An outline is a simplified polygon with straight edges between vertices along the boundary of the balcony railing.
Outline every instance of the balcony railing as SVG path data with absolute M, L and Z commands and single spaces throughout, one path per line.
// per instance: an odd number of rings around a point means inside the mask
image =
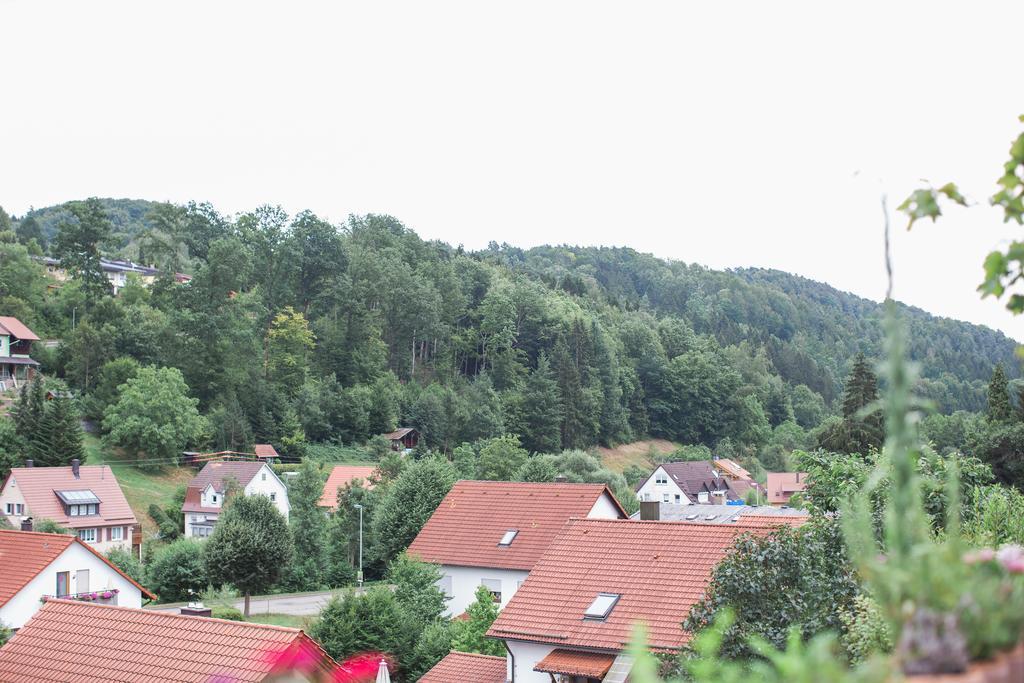
M 91 591 L 79 593 L 72 593 L 64 595 L 43 595 L 42 601 L 52 598 L 70 600 L 76 600 L 86 602 L 93 602 L 99 604 L 118 605 L 117 601 L 119 589 L 108 589 L 106 590 Z

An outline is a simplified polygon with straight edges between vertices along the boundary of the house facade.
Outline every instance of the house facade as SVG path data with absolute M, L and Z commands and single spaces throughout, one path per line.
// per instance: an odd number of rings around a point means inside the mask
M 0 391 L 17 387 L 19 383 L 31 379 L 34 375 L 38 366 L 38 362 L 30 358 L 32 342 L 40 340 L 38 336 L 16 318 L 5 316 L 0 316 Z
M 417 446 L 419 438 L 419 433 L 415 428 L 406 427 L 381 435 L 389 441 L 392 450 L 398 452 L 403 452 L 413 449 Z
M 0 581 L 0 622 L 14 629 L 20 629 L 40 608 L 43 597 L 86 597 L 94 602 L 140 608 L 144 597 L 152 600 L 156 597 L 125 574 L 98 552 L 75 537 L 66 535 L 0 530 L 0 566 L 4 567 Z
M 649 477 L 637 486 L 636 493 L 640 501 L 680 504 L 723 504 L 730 501 L 742 500 L 749 489 L 759 487 L 747 471 L 727 458 L 709 461 L 691 461 L 666 463 L 659 465 Z
M 626 652 L 636 622 L 646 624 L 649 648 L 667 654 L 677 653 L 690 637 L 679 627 L 710 581 L 712 570 L 728 551 L 738 534 L 768 535 L 777 527 L 767 523 L 709 525 L 659 521 L 570 519 L 531 571 L 529 577 L 489 629 L 487 636 L 504 641 L 507 649 L 506 680 L 522 683 L 548 683 L 554 681 L 625 681 L 633 662 Z
M 571 517 L 621 519 L 627 516 L 606 485 L 599 484 L 502 482 L 494 481 L 458 481 L 442 501 L 408 549 L 409 554 L 440 565 L 442 576 L 439 586 L 448 598 L 445 611 L 448 616 L 460 616 L 476 599 L 476 590 L 481 585 L 488 588 L 501 609 L 513 597 L 551 541 Z
M 0 511 L 12 527 L 18 529 L 28 517 L 36 521 L 49 519 L 75 532 L 79 538 L 103 554 L 115 547 L 131 548 L 138 545 L 134 532 L 138 522 L 109 466 L 85 466 L 74 459 L 69 467 L 33 467 L 30 460 L 25 467 L 12 469 L 0 490 Z
M 773 506 L 788 506 L 793 495 L 802 492 L 806 487 L 807 474 L 800 472 L 768 472 L 766 478 L 768 503 Z
M 183 506 L 185 537 L 205 538 L 210 535 L 221 513 L 230 488 L 235 487 L 244 495 L 263 495 L 269 497 L 287 521 L 290 510 L 287 487 L 266 462 L 235 461 L 207 462 L 188 485 Z

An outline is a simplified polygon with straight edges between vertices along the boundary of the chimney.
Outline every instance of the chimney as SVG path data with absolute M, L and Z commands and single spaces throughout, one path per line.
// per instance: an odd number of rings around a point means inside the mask
M 24 517 L 21 521 L 20 530 L 29 532 L 33 531 L 33 517 Z
M 660 507 L 661 503 L 657 501 L 640 501 L 640 519 L 646 521 L 660 521 Z
M 201 602 L 193 604 L 191 602 L 189 605 L 180 608 L 179 613 L 185 616 L 189 616 L 212 617 L 212 609 L 204 606 Z
M 559 474 L 554 478 L 554 482 L 559 483 L 563 483 L 567 482 L 567 478 L 564 474 Z
M 73 476 L 77 479 L 80 478 L 80 460 L 76 458 L 71 460 L 71 467 Z
M 31 468 L 35 465 L 32 459 L 26 459 L 25 463 L 25 467 L 27 468 Z

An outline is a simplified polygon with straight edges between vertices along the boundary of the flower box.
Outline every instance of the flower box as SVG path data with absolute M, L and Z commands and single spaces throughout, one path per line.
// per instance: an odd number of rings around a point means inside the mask
M 1012 651 L 1001 653 L 991 660 L 974 662 L 962 673 L 953 674 L 908 676 L 906 680 L 910 683 L 1019 683 L 1024 680 L 1024 644 L 1020 644 Z

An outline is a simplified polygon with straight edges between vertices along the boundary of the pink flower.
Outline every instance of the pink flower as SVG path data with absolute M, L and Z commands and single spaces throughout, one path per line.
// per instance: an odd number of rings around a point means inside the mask
M 967 552 L 962 559 L 967 564 L 974 564 L 991 561 L 996 558 L 996 552 L 990 548 L 984 548 Z
M 1011 544 L 1002 547 L 996 554 L 996 558 L 1000 563 L 1008 572 L 1018 574 L 1024 573 L 1024 548 L 1019 545 Z

